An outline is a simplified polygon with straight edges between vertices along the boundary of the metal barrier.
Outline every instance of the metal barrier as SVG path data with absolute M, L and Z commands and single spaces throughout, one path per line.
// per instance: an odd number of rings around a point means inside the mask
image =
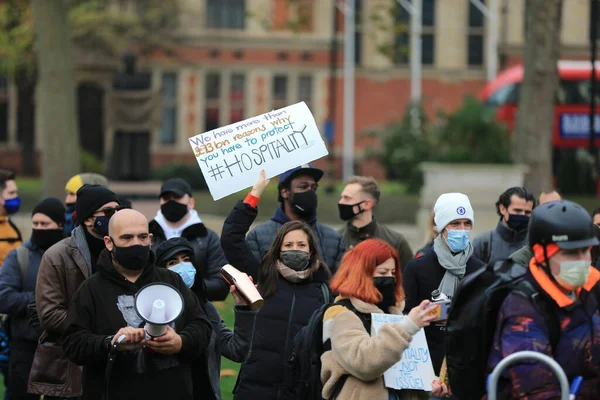
M 488 386 L 488 400 L 497 400 L 497 387 L 500 376 L 504 369 L 524 359 L 533 359 L 546 364 L 551 368 L 558 378 L 561 389 L 561 400 L 569 400 L 569 383 L 566 374 L 559 364 L 552 358 L 539 352 L 529 351 L 522 351 L 510 355 L 502 360 L 494 369 L 489 377 Z

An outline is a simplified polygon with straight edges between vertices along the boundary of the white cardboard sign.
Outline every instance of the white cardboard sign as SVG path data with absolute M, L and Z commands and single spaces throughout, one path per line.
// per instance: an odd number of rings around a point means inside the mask
M 261 169 L 265 169 L 267 179 L 283 172 L 327 155 L 328 152 L 317 127 L 314 117 L 305 103 L 301 103 L 276 110 L 189 138 L 189 142 L 207 183 L 211 194 L 215 201 L 253 185 L 259 178 Z
M 434 372 L 424 331 L 421 328 L 413 338 L 409 346 L 404 352 L 400 361 L 394 365 L 384 373 L 384 381 L 387 388 L 399 390 L 404 389 L 411 389 L 427 391 L 431 391 L 432 387 L 431 383 L 435 378 Z M 407 316 L 376 313 L 371 313 L 372 318 L 371 331 L 372 336 L 376 336 L 380 328 L 387 323 L 399 322 Z

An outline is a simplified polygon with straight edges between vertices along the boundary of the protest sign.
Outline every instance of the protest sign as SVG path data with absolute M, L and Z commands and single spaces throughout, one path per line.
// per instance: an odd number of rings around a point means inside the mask
M 261 169 L 265 169 L 266 177 L 270 178 L 295 167 L 325 156 L 328 152 L 322 139 L 313 116 L 305 103 L 300 103 L 276 110 L 189 138 L 189 142 L 207 183 L 213 199 L 217 200 L 249 187 L 258 180 Z
M 385 386 L 394 389 L 413 389 L 427 391 L 431 391 L 432 387 L 431 382 L 436 378 L 434 372 L 426 339 L 423 328 L 414 335 L 409 347 L 404 352 L 400 361 L 394 365 L 384 373 L 384 378 Z M 372 318 L 371 333 L 375 337 L 381 327 L 386 324 L 400 321 L 407 316 L 376 313 L 371 313 Z

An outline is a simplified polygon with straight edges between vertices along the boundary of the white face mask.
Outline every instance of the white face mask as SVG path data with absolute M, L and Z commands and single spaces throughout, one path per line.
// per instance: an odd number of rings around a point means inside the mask
M 573 287 L 576 288 L 582 287 L 587 281 L 590 271 L 590 260 L 576 260 L 574 261 L 564 261 L 560 262 L 560 272 L 556 277 Z

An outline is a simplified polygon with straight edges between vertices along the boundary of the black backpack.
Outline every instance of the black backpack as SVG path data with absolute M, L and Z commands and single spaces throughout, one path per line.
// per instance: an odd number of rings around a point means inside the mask
M 321 356 L 324 352 L 323 335 L 323 317 L 328 308 L 335 305 L 341 305 L 356 313 L 364 324 L 366 330 L 370 333 L 370 314 L 364 314 L 358 313 L 349 299 L 343 299 L 333 303 L 324 305 L 314 312 L 307 325 L 300 330 L 296 335 L 294 339 L 294 349 L 291 357 L 289 361 L 294 381 L 292 384 L 295 394 L 294 398 L 298 400 L 322 400 L 321 365 Z M 348 376 L 349 375 L 345 375 L 337 382 L 329 400 L 334 400 L 341 390 Z
M 549 332 L 551 345 L 553 352 L 560 338 L 560 327 L 558 318 L 552 308 L 551 301 L 545 294 L 537 291 L 525 278 L 528 268 L 509 260 L 491 264 L 469 275 L 462 280 L 454 297 L 446 327 L 445 347 L 450 387 L 457 398 L 464 399 L 478 399 L 485 395 L 488 369 L 488 357 L 491 350 L 495 334 L 499 309 L 507 295 L 513 292 L 529 299 L 543 317 Z

